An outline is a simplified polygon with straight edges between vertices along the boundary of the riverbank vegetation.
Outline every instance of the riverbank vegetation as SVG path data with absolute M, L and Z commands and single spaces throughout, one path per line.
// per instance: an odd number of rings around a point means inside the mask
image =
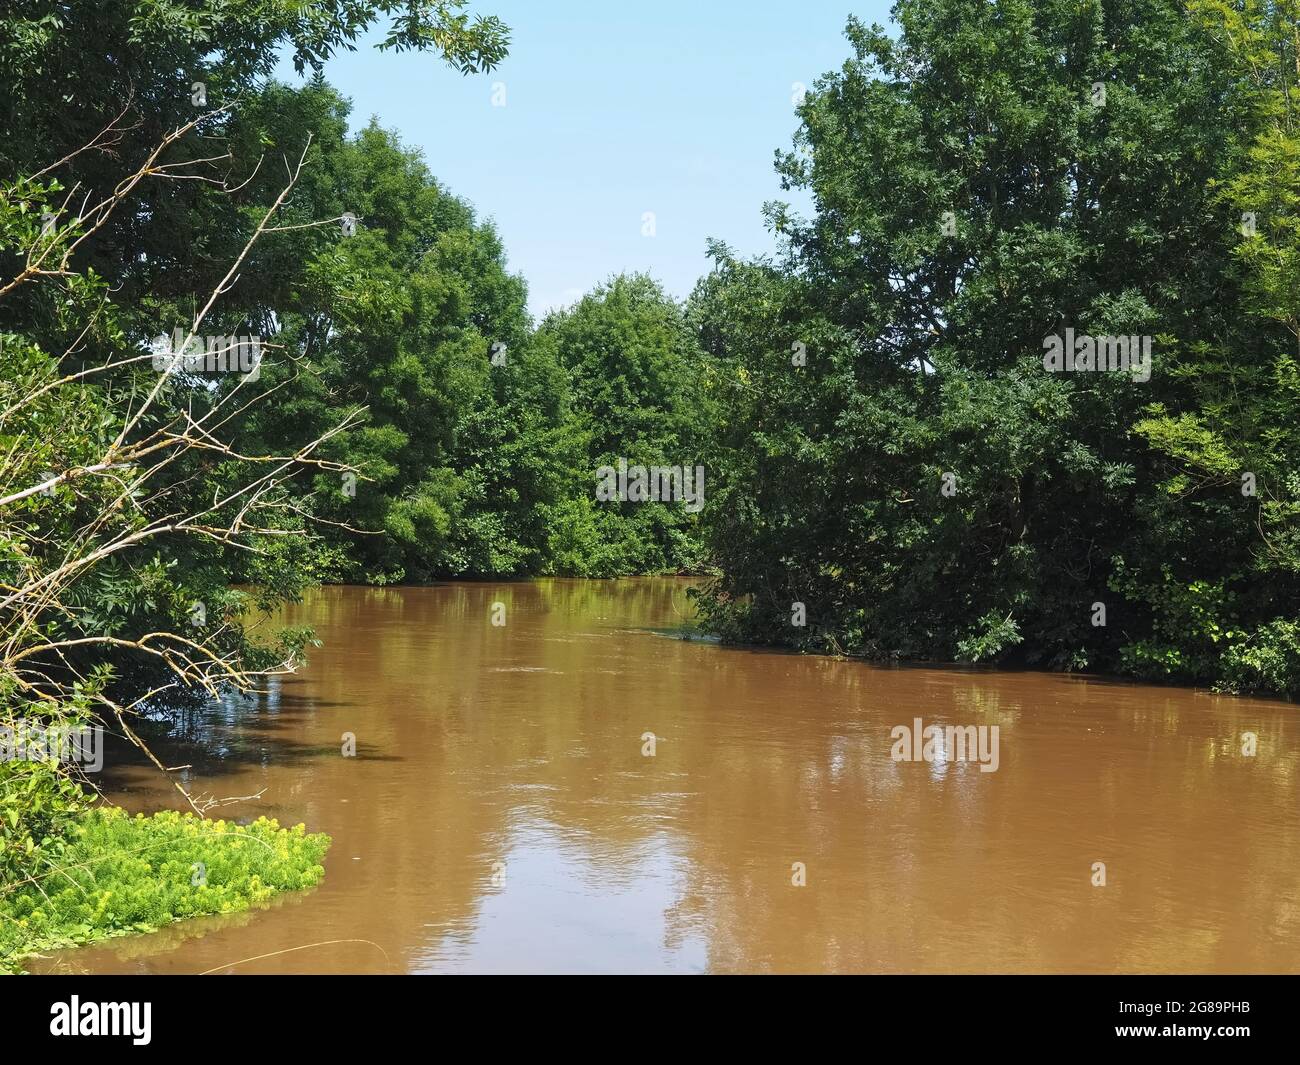
M 278 893 L 312 888 L 320 881 L 329 838 L 322 834 L 307 834 L 303 825 L 283 830 L 274 819 L 259 818 L 246 826 L 174 812 L 129 817 L 116 808 L 98 807 L 70 820 L 58 840 L 58 854 L 43 871 L 6 882 L 0 902 L 0 971 L 20 971 L 23 956 L 157 929 L 173 921 L 240 911 L 266 902 Z
M 792 151 L 777 153 L 781 181 L 812 196 L 807 217 L 770 204 L 775 255 L 744 260 L 716 241 L 713 269 L 681 303 L 643 274 L 614 277 L 570 307 L 533 322 L 499 233 L 379 121 L 348 133 L 349 104 L 322 78 L 323 61 L 373 25 L 390 28 L 385 47 L 423 49 L 469 73 L 491 69 L 508 47 L 506 27 L 458 2 L 228 5 L 211 0 L 126 0 L 83 8 L 26 0 L 0 18 L 0 679 L 6 727 L 104 723 L 133 738 L 138 713 L 231 688 L 256 691 L 266 673 L 293 668 L 311 634 L 287 631 L 271 646 L 248 637 L 245 624 L 320 581 L 389 583 L 447 578 L 707 573 L 698 601 L 705 624 L 726 638 L 881 659 L 959 660 L 1093 671 L 1286 695 L 1300 693 L 1300 13 L 1295 0 L 899 1 L 893 35 L 851 19 L 848 61 L 808 91 Z M 89 847 L 190 831 L 191 822 L 118 822 L 46 770 L 0 774 L 1 869 L 12 884 Z M 623 461 L 705 469 L 704 506 L 596 498 L 597 470 Z M 1044 342 L 1067 335 L 1146 339 L 1152 372 L 1050 372 Z M 289 848 L 275 877 L 254 859 L 233 871 L 220 907 L 314 878 L 323 844 L 261 828 L 267 845 Z M 21 892 L 0 907 L 47 942 L 99 928 L 99 902 L 49 910 Z M 204 356 L 226 352 L 221 338 L 258 337 L 257 373 L 201 360 L 169 371 L 160 338 L 179 330 Z M 197 911 L 184 888 L 107 919 L 114 930 Z M 280 53 L 313 76 L 295 88 L 269 78 Z M 120 889 L 100 880 L 76 885 L 86 901 Z M 109 865 L 124 882 L 166 872 Z
M 973 661 L 1101 671 L 1243 691 L 1300 692 L 1300 376 L 1300 110 L 1296 3 L 940 3 L 903 1 L 897 40 L 855 21 L 848 28 L 854 57 L 816 85 L 803 106 L 796 148 L 777 162 L 786 184 L 810 191 L 817 209 L 808 219 L 770 209 L 786 251 L 777 261 L 738 262 L 722 248 L 695 298 L 709 355 L 732 366 L 717 443 L 708 546 L 721 575 L 701 600 L 709 622 L 730 637 L 883 657 Z M 1045 340 L 1067 333 L 1151 338 L 1153 373 L 1046 372 Z M 807 627 L 791 625 L 791 603 L 806 603 Z M 791 345 L 807 347 L 807 366 L 791 369 Z

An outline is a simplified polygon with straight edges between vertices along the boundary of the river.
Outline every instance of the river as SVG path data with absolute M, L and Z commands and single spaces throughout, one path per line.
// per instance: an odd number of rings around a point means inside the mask
M 1300 972 L 1300 708 L 1284 703 L 1046 673 L 903 668 L 736 648 L 681 637 L 692 614 L 685 579 L 642 579 L 607 582 L 456 583 L 414 588 L 324 587 L 284 614 L 290 624 L 312 624 L 323 643 L 303 669 L 248 706 L 232 701 L 183 714 L 159 748 L 198 793 L 237 799 L 218 812 L 239 821 L 266 814 L 334 837 L 321 886 L 250 912 L 175 924 L 158 932 L 31 960 L 32 971 L 113 973 L 790 972 Z M 894 761 L 894 728 L 933 724 L 998 728 L 997 771 L 940 751 L 931 761 Z M 179 805 L 159 773 L 134 760 L 104 774 L 106 794 L 132 811 Z M 343 755 L 344 733 L 356 735 L 356 757 Z

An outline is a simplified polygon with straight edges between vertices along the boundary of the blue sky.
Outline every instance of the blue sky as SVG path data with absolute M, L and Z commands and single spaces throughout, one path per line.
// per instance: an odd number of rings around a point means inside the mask
M 746 255 L 773 250 L 760 209 L 771 198 L 805 202 L 782 191 L 771 164 L 775 149 L 789 149 L 796 126 L 791 88 L 841 66 L 850 51 L 842 32 L 850 10 L 866 21 L 888 22 L 887 2 L 849 0 L 661 0 L 612 3 L 607 0 L 474 0 L 473 11 L 498 15 L 512 28 L 511 56 L 492 74 L 464 77 L 429 55 L 378 53 L 369 44 L 330 60 L 325 76 L 354 103 L 353 127 L 365 125 L 373 115 L 423 152 L 435 176 L 499 227 L 513 271 L 525 275 L 534 314 L 571 302 L 614 272 L 646 270 L 680 298 L 708 268 L 704 240 L 716 236 Z M 642 236 L 644 213 L 653 211 L 655 236 Z M 505 106 L 492 106 L 496 83 L 504 84 Z M 286 61 L 277 75 L 293 84 L 297 77 Z

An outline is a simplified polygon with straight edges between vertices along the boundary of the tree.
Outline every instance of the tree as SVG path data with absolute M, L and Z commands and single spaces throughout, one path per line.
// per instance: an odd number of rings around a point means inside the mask
M 1152 634 L 1124 649 L 1129 666 L 1147 675 L 1187 678 L 1213 677 L 1235 691 L 1300 692 L 1300 475 L 1300 374 L 1300 139 L 1296 95 L 1300 72 L 1300 9 L 1294 1 L 1196 2 L 1189 9 L 1216 51 L 1217 64 L 1233 78 L 1230 98 L 1239 117 L 1235 142 L 1219 159 L 1212 203 L 1235 243 L 1224 273 L 1240 295 L 1218 329 L 1187 349 L 1172 369 L 1185 386 L 1180 395 L 1154 405 L 1134 428 L 1159 457 L 1157 486 L 1150 506 L 1157 524 L 1177 532 L 1197 564 L 1193 570 L 1157 557 L 1144 568 L 1126 566 L 1118 580 L 1125 591 L 1145 597 L 1155 605 Z
M 1151 444 L 1150 419 L 1162 409 L 1184 411 L 1198 403 L 1198 350 L 1240 328 L 1260 337 L 1232 263 L 1238 230 L 1215 185 L 1236 158 L 1251 100 L 1210 35 L 1176 3 L 1146 0 L 1085 4 L 903 0 L 894 9 L 900 37 L 849 20 L 853 59 L 818 82 L 803 105 L 795 151 L 777 155 L 784 181 L 812 192 L 815 211 L 805 220 L 774 204 L 768 218 L 787 243 L 783 262 L 740 264 L 719 248 L 717 273 L 702 282 L 693 302 L 708 346 L 729 372 L 710 543 L 724 575 L 701 601 L 714 626 L 731 636 L 879 656 L 1032 662 L 1074 668 L 1151 670 L 1140 648 L 1167 624 L 1169 601 L 1151 593 L 1165 571 L 1184 597 L 1242 574 L 1235 600 L 1263 590 L 1248 562 L 1259 543 L 1249 508 L 1223 489 L 1203 507 L 1169 505 L 1167 456 Z M 1044 342 L 1068 328 L 1082 335 L 1152 337 L 1154 375 L 1047 372 Z M 1187 630 L 1183 658 L 1162 663 L 1159 675 L 1222 680 L 1198 633 Z M 1295 616 L 1295 589 L 1283 584 L 1268 616 Z M 790 624 L 794 602 L 805 603 L 807 626 Z
M 95 200 L 109 194 L 125 165 L 129 170 L 174 128 L 191 130 L 170 152 L 174 163 L 210 160 L 188 172 L 197 177 L 183 182 L 151 183 L 140 189 L 135 210 L 118 213 L 78 250 L 78 263 L 121 286 L 125 304 L 154 291 L 161 280 L 175 291 L 195 292 L 187 272 L 203 260 L 205 243 L 218 229 L 201 209 L 211 190 L 201 177 L 225 178 L 223 131 L 237 105 L 266 80 L 283 49 L 291 55 L 298 70 L 316 70 L 337 50 L 353 50 L 358 36 L 377 23 L 389 26 L 380 49 L 430 51 L 466 73 L 491 69 L 504 57 L 509 38 L 505 26 L 494 16 L 469 17 L 465 0 L 373 0 L 304 4 L 291 0 L 259 0 L 231 5 L 223 0 L 107 0 L 103 3 L 70 5 L 51 0 L 16 0 L 0 23 L 0 174 L 8 178 L 35 173 L 59 159 L 63 188 L 77 191 L 69 210 L 86 194 Z M 196 115 L 208 115 L 206 122 L 189 126 Z
M 598 469 L 625 461 L 632 465 L 706 466 L 706 494 L 709 474 L 706 459 L 711 420 L 710 371 L 682 309 L 647 275 L 619 275 L 587 295 L 573 307 L 552 313 L 539 327 L 536 343 L 565 367 L 571 384 L 573 410 L 579 413 L 586 438 L 586 455 L 574 472 L 552 541 L 562 570 L 597 576 L 694 570 L 703 562 L 695 516 L 678 503 L 595 502 Z
M 252 641 L 243 627 L 246 614 L 274 604 L 274 590 L 251 594 L 230 589 L 212 557 L 230 549 L 261 556 L 282 537 L 304 534 L 306 506 L 294 479 L 314 469 L 347 470 L 317 453 L 330 436 L 348 429 L 347 418 L 290 454 L 256 453 L 238 446 L 230 434 L 232 414 L 263 398 L 250 372 L 225 389 L 197 368 L 134 342 L 117 321 L 116 294 L 101 277 L 69 268 L 77 246 L 127 209 L 144 180 L 184 180 L 186 171 L 170 169 L 166 152 L 190 130 L 179 126 L 107 199 L 86 207 L 74 224 L 51 228 L 42 218 L 59 182 L 39 175 L 0 187 L 0 248 L 16 253 L 23 266 L 0 282 L 0 302 L 35 287 L 52 291 L 48 302 L 81 327 L 67 350 L 51 351 L 28 335 L 2 334 L 5 373 L 0 378 L 0 723 L 6 740 L 107 722 L 150 753 L 134 726 L 142 711 L 193 692 L 254 691 L 262 674 L 290 669 L 307 636 L 288 630 L 269 646 Z M 66 818 L 85 810 L 83 799 L 44 762 L 0 760 L 0 869 L 6 888 L 41 874 L 65 842 Z M 188 350 L 257 241 L 265 238 L 297 175 L 294 169 L 190 324 L 178 353 Z M 204 807 L 172 776 L 173 782 L 198 813 Z

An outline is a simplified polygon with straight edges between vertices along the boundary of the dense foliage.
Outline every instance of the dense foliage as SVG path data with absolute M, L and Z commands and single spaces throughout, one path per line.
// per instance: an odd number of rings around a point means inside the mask
M 277 893 L 314 887 L 324 875 L 323 860 L 330 843 L 328 835 L 307 833 L 302 825 L 285 830 L 273 819 L 260 818 L 246 826 L 171 812 L 129 817 L 116 808 L 102 807 L 77 820 L 65 838 L 59 862 L 39 877 L 0 886 L 0 972 L 17 969 L 23 955 L 156 929 L 172 921 L 204 915 L 230 913 L 263 903 Z
M 594 471 L 619 464 L 708 467 L 716 368 L 708 365 L 684 314 L 647 275 L 616 276 L 570 308 L 550 315 L 538 328 L 534 348 L 565 369 L 571 409 L 579 415 L 582 440 L 567 498 L 555 512 L 550 542 L 555 571 L 590 576 L 699 570 L 704 558 L 695 515 L 679 502 L 596 501 Z
M 1023 1 L 901 0 L 898 39 L 851 20 L 852 61 L 819 82 L 802 107 L 797 148 L 777 163 L 789 186 L 810 190 L 816 209 L 808 219 L 770 208 L 787 250 L 781 262 L 736 262 L 724 249 L 693 299 L 707 350 L 732 366 L 709 515 L 711 551 L 723 574 L 701 601 L 707 617 L 727 636 L 884 657 L 1023 662 L 1280 692 L 1300 691 L 1297 388 L 1297 13 L 1294 3 L 1181 4 L 1128 0 L 1081 5 Z M 1069 329 L 1081 335 L 1152 337 L 1153 374 L 1047 372 L 1044 339 Z M 791 345 L 806 347 L 806 366 L 792 365 Z M 795 603 L 804 603 L 807 625 L 792 624 Z
M 308 634 L 291 632 L 267 646 L 248 639 L 243 618 L 294 596 L 313 574 L 301 561 L 318 505 L 305 481 L 315 472 L 349 473 L 349 467 L 322 454 L 324 444 L 354 423 L 352 411 L 284 453 L 257 451 L 247 423 L 268 391 L 253 375 L 205 376 L 202 366 L 159 373 L 154 339 L 177 328 L 213 348 L 203 334 L 255 335 L 275 344 L 274 318 L 293 309 L 284 292 L 245 285 L 239 267 L 268 270 L 259 241 L 281 240 L 270 254 L 295 252 L 280 210 L 294 185 L 312 180 L 303 149 L 329 126 L 324 112 L 303 123 L 304 138 L 263 170 L 267 152 L 242 172 L 241 140 L 275 96 L 263 82 L 282 46 L 290 46 L 300 67 L 314 66 L 381 18 L 390 20 L 389 48 L 428 48 L 463 70 L 489 69 L 504 53 L 505 29 L 495 19 L 468 19 L 462 0 L 326 4 L 141 1 L 80 5 L 33 1 L 9 5 L 0 21 L 0 610 L 0 715 L 5 761 L 0 767 L 0 937 L 13 952 L 153 925 L 194 912 L 218 912 L 315 880 L 323 840 L 299 845 L 270 825 L 241 832 L 276 859 L 237 861 L 208 894 L 191 901 L 159 864 L 127 862 L 141 841 L 164 862 L 198 854 L 226 827 L 165 818 L 119 825 L 51 764 L 12 757 L 13 736 L 104 721 L 134 739 L 138 713 L 232 688 L 249 690 L 264 670 L 290 668 Z M 285 289 L 311 283 L 308 273 L 285 271 Z M 69 872 L 98 865 L 89 882 Z
M 714 242 L 714 267 L 683 306 L 643 274 L 620 275 L 536 324 L 494 226 L 436 180 L 421 156 L 376 122 L 349 135 L 349 104 L 321 78 L 322 62 L 375 25 L 388 26 L 384 47 L 426 49 L 465 72 L 491 69 L 505 53 L 507 29 L 456 0 L 301 3 L 284 0 L 112 0 L 92 6 L 17 0 L 0 23 L 0 724 L 115 719 L 291 664 L 311 636 L 291 631 L 269 646 L 248 639 L 243 623 L 321 580 L 381 583 L 454 577 L 712 572 L 698 600 L 706 623 L 726 638 L 880 658 L 1021 663 L 1295 695 L 1300 688 L 1300 16 L 1296 0 L 898 0 L 895 34 L 849 20 L 850 60 L 818 81 L 800 107 L 795 150 L 776 155 L 782 181 L 811 195 L 809 215 L 769 205 L 778 254 L 746 261 Z M 120 834 L 152 834 L 183 857 L 194 825 L 115 821 L 45 766 L 0 764 L 0 881 L 25 883 Z M 25 928 L 52 942 L 198 911 L 177 886 L 113 912 L 23 894 Z M 267 347 L 257 376 L 157 372 L 155 339 L 202 325 L 202 333 L 262 337 Z M 704 508 L 597 496 L 598 470 L 623 466 L 705 468 Z M 1149 374 L 1052 368 L 1043 354 L 1061 334 L 1149 344 Z M 296 88 L 269 79 L 279 53 L 316 75 Z M 259 895 L 249 865 L 216 908 Z M 112 875 L 142 882 L 171 872 L 127 863 Z

